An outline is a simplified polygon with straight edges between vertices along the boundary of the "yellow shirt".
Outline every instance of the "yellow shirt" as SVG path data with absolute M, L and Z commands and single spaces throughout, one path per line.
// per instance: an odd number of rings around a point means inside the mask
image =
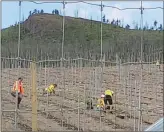
M 110 90 L 106 90 L 105 93 L 105 95 L 110 95 L 112 98 L 112 96 L 114 92 Z
M 104 100 L 105 99 L 102 98 L 98 99 L 98 102 L 97 107 L 104 107 L 105 105 Z
M 50 85 L 49 87 L 44 90 L 50 92 L 51 92 L 55 89 L 54 85 Z

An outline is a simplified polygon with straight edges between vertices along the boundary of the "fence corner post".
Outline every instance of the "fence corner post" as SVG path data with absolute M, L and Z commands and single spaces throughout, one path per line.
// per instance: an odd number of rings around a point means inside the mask
M 32 98 L 32 131 L 36 131 L 34 132 L 38 131 L 37 116 L 37 96 L 36 81 L 36 63 L 34 58 L 33 61 L 31 63 L 31 77 L 32 91 L 31 90 L 32 94 L 31 92 Z

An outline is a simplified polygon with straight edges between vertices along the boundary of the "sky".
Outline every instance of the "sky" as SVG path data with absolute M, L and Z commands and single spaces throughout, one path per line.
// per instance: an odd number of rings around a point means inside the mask
M 120 10 L 115 9 L 107 7 L 103 7 L 103 13 L 110 22 L 114 19 L 119 19 L 125 24 L 123 25 L 129 24 L 133 29 L 134 25 L 134 21 L 135 23 L 137 22 L 140 26 L 140 20 L 141 16 L 140 11 L 139 9 L 133 9 L 120 11 Z M 89 19 L 96 20 L 101 20 L 101 14 L 100 7 L 98 6 L 90 5 L 83 3 L 74 3 L 72 4 L 66 4 L 65 12 L 66 12 L 65 16 L 70 16 L 75 17 L 75 13 L 78 9 L 78 17 Z M 6 28 L 14 24 L 19 21 L 19 2 L 17 1 L 12 2 L 10 1 L 3 1 L 2 4 L 2 28 Z M 33 9 L 37 9 L 39 10 L 43 9 L 45 13 L 52 13 L 52 10 L 57 9 L 62 13 L 63 9 L 63 5 L 59 3 L 52 3 L 36 4 L 31 2 L 25 1 L 21 3 L 21 19 L 27 19 L 29 15 L 29 12 L 35 10 Z M 158 22 L 157 25 L 162 24 L 163 26 L 163 10 L 161 9 L 150 9 L 152 10 L 145 9 L 143 13 L 143 17 L 144 25 L 146 22 L 149 26 L 153 26 L 155 20 Z M 114 6 L 121 8 L 140 8 L 140 1 L 129 2 L 125 1 L 103 1 L 103 5 Z M 161 1 L 143 1 L 143 7 L 146 8 L 162 7 L 163 9 L 163 2 Z M 99 1 L 94 1 L 96 2 L 90 1 L 86 1 L 89 3 L 101 4 L 101 2 Z M 41 2 L 37 1 L 35 1 L 39 3 Z

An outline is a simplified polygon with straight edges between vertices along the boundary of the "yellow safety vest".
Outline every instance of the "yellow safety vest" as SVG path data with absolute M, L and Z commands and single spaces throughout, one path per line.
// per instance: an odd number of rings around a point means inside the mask
M 114 92 L 110 90 L 106 90 L 105 93 L 105 95 L 109 95 L 112 96 Z
M 100 98 L 99 100 L 98 98 L 98 102 L 97 107 L 104 107 L 105 106 L 104 99 Z
M 53 92 L 54 88 L 55 89 L 54 85 L 50 85 L 49 87 L 44 90 L 50 92 L 48 93 Z

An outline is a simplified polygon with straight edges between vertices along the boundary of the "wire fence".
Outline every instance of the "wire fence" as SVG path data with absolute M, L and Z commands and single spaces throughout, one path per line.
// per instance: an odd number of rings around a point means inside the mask
M 78 59 L 64 60 L 63 65 L 61 64 L 62 60 L 48 60 L 37 62 L 37 72 L 36 77 L 38 108 L 38 129 L 50 131 L 55 129 L 66 130 L 96 130 L 117 130 L 137 130 L 138 115 L 139 109 L 139 103 L 140 75 L 140 64 L 130 62 L 130 64 L 121 64 L 120 61 L 114 62 L 103 61 L 103 72 L 101 72 L 101 61 L 90 60 Z M 21 67 L 15 66 L 18 64 L 16 60 L 11 60 L 7 58 L 2 61 L 2 80 L 4 88 L 2 90 L 3 94 L 2 98 L 4 103 L 2 108 L 6 111 L 11 112 L 11 110 L 15 108 L 15 101 L 9 98 L 5 96 L 9 94 L 13 83 L 17 78 L 18 69 L 24 80 L 25 90 L 26 96 L 22 102 L 20 112 L 19 110 L 18 128 L 20 123 L 30 126 L 31 118 L 31 102 L 31 82 L 30 61 L 25 60 L 21 60 Z M 149 64 L 143 64 L 143 84 L 141 100 L 142 108 L 142 122 L 144 126 L 146 126 L 152 123 L 163 115 L 162 106 L 163 103 L 162 98 L 162 73 L 158 67 L 153 63 Z M 100 95 L 106 88 L 109 88 L 115 92 L 113 99 L 114 103 L 114 110 L 113 114 L 108 114 L 103 117 L 99 115 L 97 111 L 90 110 L 86 110 L 86 100 L 92 99 L 95 106 Z M 54 82 L 58 84 L 55 96 L 42 96 L 43 89 Z M 100 88 L 101 84 L 101 74 L 103 74 L 102 84 L 102 88 Z M 3 119 L 7 120 L 8 113 Z M 44 123 L 50 126 L 45 127 Z M 14 115 L 10 115 L 10 117 L 14 117 Z M 3 125 L 4 128 L 7 125 Z M 8 128 L 4 129 L 8 131 Z M 29 128 L 25 129 L 29 131 Z
M 36 125 L 38 130 L 47 131 L 52 131 L 56 130 L 61 131 L 70 131 L 68 130 L 85 131 L 138 131 L 143 130 L 163 115 L 163 50 L 152 47 L 145 52 L 143 38 L 144 34 L 142 29 L 139 37 L 131 40 L 129 38 L 127 44 L 134 40 L 141 39 L 137 53 L 133 52 L 129 52 L 125 55 L 113 51 L 116 51 L 111 48 L 111 52 L 105 52 L 105 49 L 109 48 L 104 42 L 103 36 L 104 30 L 102 19 L 103 8 L 115 8 L 119 10 L 137 9 L 141 11 L 140 27 L 143 29 L 143 10 L 142 3 L 140 8 L 131 8 L 119 9 L 121 8 L 101 4 L 93 4 L 88 2 L 80 1 L 80 2 L 100 7 L 101 17 L 101 25 L 95 29 L 99 31 L 98 39 L 92 42 L 88 42 L 84 41 L 85 37 L 84 33 L 87 25 L 79 25 L 81 32 L 80 43 L 83 48 L 86 44 L 91 44 L 86 53 L 85 50 L 74 58 L 73 52 L 77 52 L 80 48 L 75 45 L 70 45 L 71 42 L 66 41 L 71 30 L 67 31 L 69 22 L 65 17 L 65 7 L 68 4 L 79 3 L 77 2 L 55 2 L 63 4 L 63 12 L 61 28 L 62 30 L 62 35 L 61 42 L 56 42 L 57 46 L 61 46 L 56 54 L 54 55 L 50 51 L 51 46 L 44 55 L 39 54 L 39 57 L 35 56 L 38 60 L 34 61 L 33 53 L 27 52 L 26 58 L 22 60 L 21 45 L 26 42 L 21 42 L 21 26 L 19 22 L 18 53 L 17 58 L 7 55 L 10 57 L 1 57 L 1 84 L 2 82 L 1 93 L 2 100 L 1 104 L 2 108 L 1 113 L 2 113 L 1 130 L 4 131 L 9 131 L 14 129 L 17 131 L 29 131 L 34 130 L 34 125 L 32 128 L 30 124 Z M 97 100 L 104 91 L 109 88 L 114 91 L 113 102 L 113 113 L 104 113 L 96 110 Z M 25 96 L 21 103 L 21 108 L 19 111 L 15 105 L 15 100 L 10 95 L 10 90 L 13 85 L 13 82 L 20 76 L 22 77 L 25 89 Z M 55 96 L 43 95 L 43 89 L 53 83 L 57 83 Z M 86 103 L 89 99 L 93 101 L 94 109 L 86 109 Z M 96 54 L 89 52 L 95 42 L 98 46 Z M 115 38 L 111 41 L 115 44 L 119 44 L 118 39 Z M 52 3 L 50 2 L 33 2 L 37 4 Z M 157 9 L 162 7 L 157 7 L 155 8 L 144 8 L 144 10 Z M 66 51 L 67 48 L 77 49 L 70 52 Z M 37 108 L 36 114 L 31 111 L 34 107 Z M 36 84 L 37 93 L 34 93 L 33 88 Z M 19 14 L 21 14 L 21 1 L 19 7 Z M 37 122 L 33 119 L 37 114 Z M 34 95 L 37 99 L 37 104 L 34 100 Z M 76 36 L 72 36 L 76 41 Z M 30 43 L 35 38 L 31 38 Z M 60 56 L 58 58 L 53 56 Z M 36 70 L 34 67 L 35 64 Z

